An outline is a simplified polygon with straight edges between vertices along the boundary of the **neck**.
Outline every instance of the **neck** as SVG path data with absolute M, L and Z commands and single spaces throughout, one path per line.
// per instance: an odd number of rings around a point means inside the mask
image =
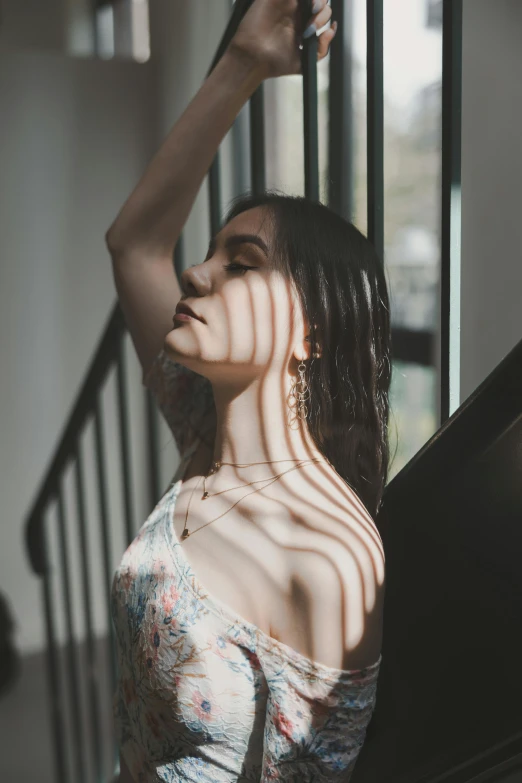
M 290 428 L 289 423 L 294 414 L 289 410 L 286 398 L 288 389 L 281 395 L 281 378 L 268 377 L 245 388 L 240 391 L 213 383 L 214 400 L 216 408 L 217 422 L 213 461 L 221 463 L 270 463 L 266 465 L 259 465 L 260 470 L 265 469 L 269 472 L 275 468 L 282 471 L 302 460 L 319 459 L 324 461 L 324 456 L 320 453 L 308 432 L 306 423 L 297 419 Z

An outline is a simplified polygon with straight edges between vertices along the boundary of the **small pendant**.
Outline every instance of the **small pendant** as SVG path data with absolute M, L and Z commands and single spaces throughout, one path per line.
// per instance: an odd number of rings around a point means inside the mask
M 207 491 L 206 490 L 203 494 L 202 499 L 204 499 L 208 497 L 209 495 Z
M 181 536 L 183 540 L 187 538 L 190 534 L 190 530 L 189 532 L 188 528 L 185 528 L 182 533 L 182 536 Z

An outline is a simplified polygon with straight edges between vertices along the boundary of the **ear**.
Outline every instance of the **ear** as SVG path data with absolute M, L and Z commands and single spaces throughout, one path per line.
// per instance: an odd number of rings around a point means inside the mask
M 311 334 L 307 333 L 304 338 L 303 341 L 293 353 L 298 361 L 307 360 L 312 358 L 312 355 Z M 320 344 L 316 346 L 316 352 L 313 353 L 313 358 L 321 358 L 322 352 Z M 316 342 L 319 342 L 317 327 L 316 328 Z

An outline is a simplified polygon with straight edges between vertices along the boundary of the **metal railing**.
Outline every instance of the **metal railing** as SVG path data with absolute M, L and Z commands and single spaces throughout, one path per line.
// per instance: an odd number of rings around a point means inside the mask
M 107 687 L 111 694 L 115 685 L 115 659 L 109 603 L 113 571 L 113 552 L 107 481 L 108 465 L 102 396 L 110 374 L 116 375 L 117 428 L 125 543 L 133 540 L 135 512 L 131 484 L 129 406 L 124 347 L 126 328 L 120 305 L 115 304 L 61 438 L 26 522 L 27 545 L 32 569 L 41 579 L 46 631 L 51 720 L 57 782 L 108 781 L 115 767 L 116 749 L 112 736 L 101 730 L 108 711 Z M 457 333 L 450 330 L 451 280 L 454 265 L 458 265 L 459 229 L 457 210 L 459 171 L 461 0 L 444 1 L 444 28 L 442 230 L 442 409 L 447 419 L 452 388 L 448 357 L 452 357 Z M 329 174 L 328 207 L 350 220 L 353 196 L 351 51 L 344 44 L 353 24 L 351 0 L 331 0 L 333 16 L 338 22 L 337 43 L 330 54 L 329 109 Z M 384 245 L 383 126 L 383 0 L 367 0 L 367 56 L 368 234 L 382 260 Z M 305 196 L 319 201 L 317 61 L 317 40 L 314 36 L 304 43 L 303 54 L 304 156 Z M 78 642 L 73 601 L 68 514 L 64 497 L 64 476 L 71 466 L 74 470 L 81 595 L 85 640 L 82 650 Z M 250 100 L 250 142 L 252 191 L 261 192 L 265 186 L 264 93 L 261 85 Z M 104 600 L 107 606 L 108 646 L 101 648 L 94 629 L 92 560 L 89 556 L 89 537 L 97 527 L 101 544 Z M 159 417 L 150 393 L 146 391 L 147 489 L 150 509 L 161 497 L 159 461 Z M 394 328 L 392 332 L 394 358 L 432 366 L 434 335 L 430 332 Z M 82 438 L 88 426 L 93 425 L 97 519 L 90 517 L 86 508 L 85 471 L 82 455 Z M 219 231 L 222 211 L 221 197 L 220 156 L 218 151 L 208 175 L 211 235 Z M 216 65 L 253 0 L 237 0 L 210 69 Z M 50 531 L 46 518 L 51 508 L 57 509 L 58 557 L 52 561 L 49 544 Z M 174 264 L 178 274 L 183 268 L 183 236 L 176 245 Z M 63 603 L 61 616 L 53 592 L 53 578 Z M 60 647 L 57 631 L 58 620 L 64 627 L 65 645 Z

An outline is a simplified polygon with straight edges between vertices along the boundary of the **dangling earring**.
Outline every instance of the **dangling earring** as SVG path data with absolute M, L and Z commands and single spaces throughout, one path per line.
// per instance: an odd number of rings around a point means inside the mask
M 303 360 L 298 366 L 299 378 L 294 385 L 293 385 L 289 394 L 290 401 L 289 403 L 290 409 L 294 411 L 297 407 L 297 417 L 295 415 L 291 422 L 292 425 L 298 418 L 303 421 L 306 420 L 308 413 L 308 408 L 306 403 L 310 398 L 310 390 L 305 377 L 306 366 Z

